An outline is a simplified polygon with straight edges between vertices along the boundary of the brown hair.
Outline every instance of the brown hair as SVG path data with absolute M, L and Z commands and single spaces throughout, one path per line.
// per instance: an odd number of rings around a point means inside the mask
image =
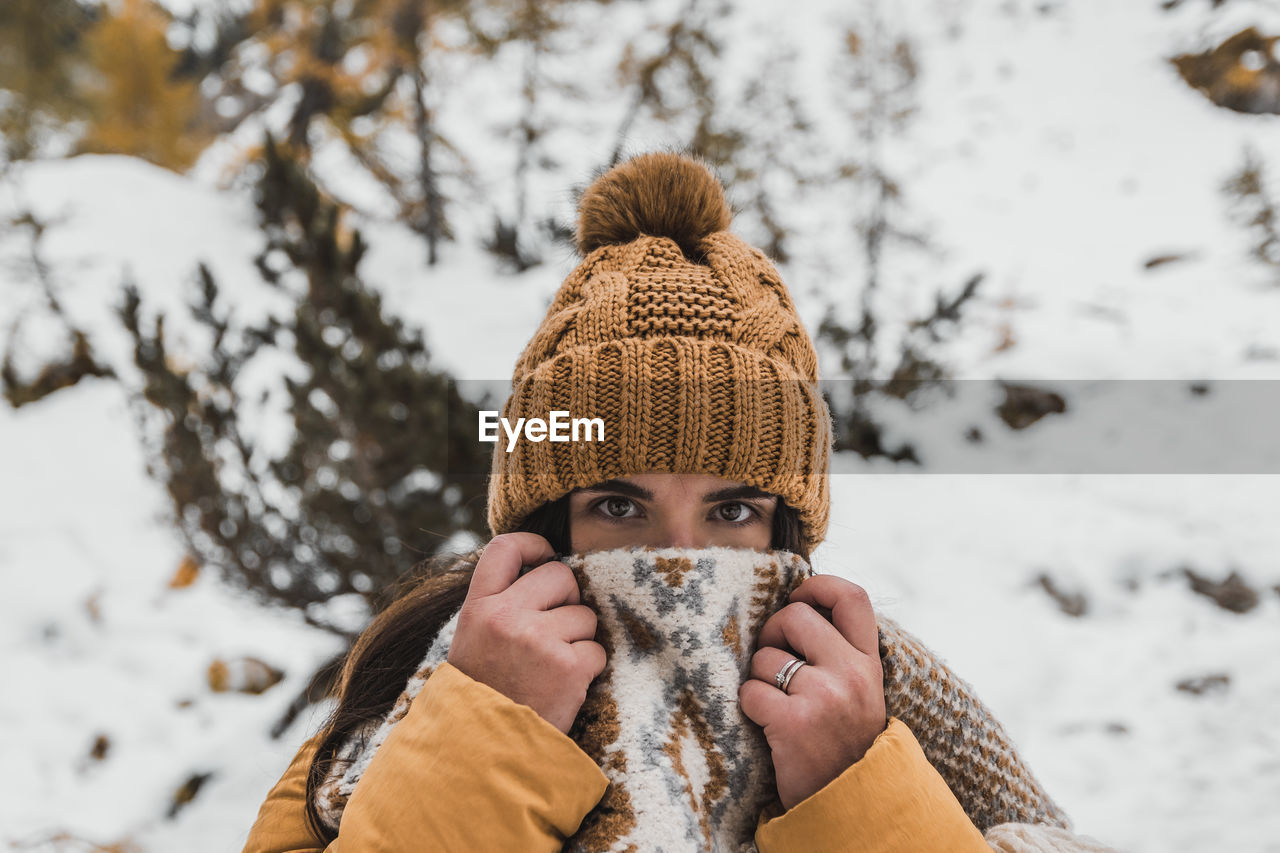
M 361 727 L 384 718 L 401 693 L 434 637 L 464 602 L 480 548 L 467 555 L 449 554 L 438 556 L 416 566 L 399 585 L 391 603 L 379 613 L 353 644 L 342 667 L 337 705 L 318 734 L 319 741 L 309 769 L 306 791 L 306 813 L 310 828 L 329 844 L 337 834 L 321 821 L 315 802 L 317 791 L 332 770 L 338 750 Z M 543 504 L 523 519 L 517 530 L 536 533 L 546 538 L 557 554 L 570 554 L 569 494 Z M 809 561 L 807 542 L 798 512 L 779 499 L 773 517 L 770 548 L 794 552 Z M 460 569 L 449 568 L 460 561 L 467 567 Z

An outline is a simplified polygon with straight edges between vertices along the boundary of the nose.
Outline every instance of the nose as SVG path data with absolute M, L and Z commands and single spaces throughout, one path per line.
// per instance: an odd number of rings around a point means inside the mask
M 705 530 L 694 520 L 687 518 L 671 519 L 656 531 L 658 542 L 652 543 L 655 547 L 691 548 L 702 548 L 710 546 L 709 533 Z

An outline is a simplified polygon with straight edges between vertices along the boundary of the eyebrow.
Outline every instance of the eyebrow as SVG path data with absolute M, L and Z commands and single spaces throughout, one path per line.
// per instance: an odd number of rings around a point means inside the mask
M 591 486 L 578 489 L 581 493 L 602 493 L 607 492 L 623 494 L 630 497 L 651 501 L 655 498 L 652 492 L 622 479 L 610 479 Z
M 651 501 L 655 498 L 651 491 L 622 479 L 612 479 L 587 487 L 579 488 L 579 492 L 596 494 L 608 492 L 621 494 L 638 499 Z M 743 484 L 724 488 L 706 494 L 703 498 L 703 503 L 714 503 L 729 500 L 772 498 L 774 495 L 750 485 Z
M 708 493 L 703 499 L 704 503 L 710 503 L 731 500 L 773 498 L 772 494 L 752 486 L 744 484 L 744 485 L 729 487 Z

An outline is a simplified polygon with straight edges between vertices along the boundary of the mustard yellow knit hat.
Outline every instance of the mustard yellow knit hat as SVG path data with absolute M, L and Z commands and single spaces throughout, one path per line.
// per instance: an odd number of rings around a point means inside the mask
M 604 440 L 548 441 L 495 442 L 488 492 L 488 523 L 494 534 L 513 531 L 530 511 L 575 489 L 613 478 L 652 471 L 710 474 L 751 485 L 777 495 L 798 511 L 810 549 L 824 539 L 829 515 L 830 414 L 817 386 L 817 356 L 783 281 L 766 255 L 728 232 L 731 215 L 721 184 L 704 163 L 678 153 L 649 153 L 627 160 L 595 179 L 579 201 L 577 245 L 583 260 L 562 284 L 542 322 L 515 366 L 512 391 L 500 415 L 511 423 L 522 417 L 547 419 L 553 410 L 604 421 Z

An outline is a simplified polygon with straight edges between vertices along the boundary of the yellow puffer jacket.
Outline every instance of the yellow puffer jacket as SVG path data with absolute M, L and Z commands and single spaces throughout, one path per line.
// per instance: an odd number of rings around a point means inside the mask
M 604 794 L 608 779 L 598 765 L 572 740 L 533 711 L 444 663 L 433 673 L 403 719 L 377 751 L 345 808 L 339 838 L 327 846 L 308 829 L 305 813 L 306 778 L 316 741 L 307 741 L 267 797 L 248 836 L 244 853 L 401 853 L 429 851 L 558 851 Z M 910 729 L 893 717 L 863 758 L 822 789 L 783 813 L 777 800 L 760 815 L 755 837 L 760 853 L 815 853 L 825 851 L 988 853 L 992 850 L 925 755 Z

